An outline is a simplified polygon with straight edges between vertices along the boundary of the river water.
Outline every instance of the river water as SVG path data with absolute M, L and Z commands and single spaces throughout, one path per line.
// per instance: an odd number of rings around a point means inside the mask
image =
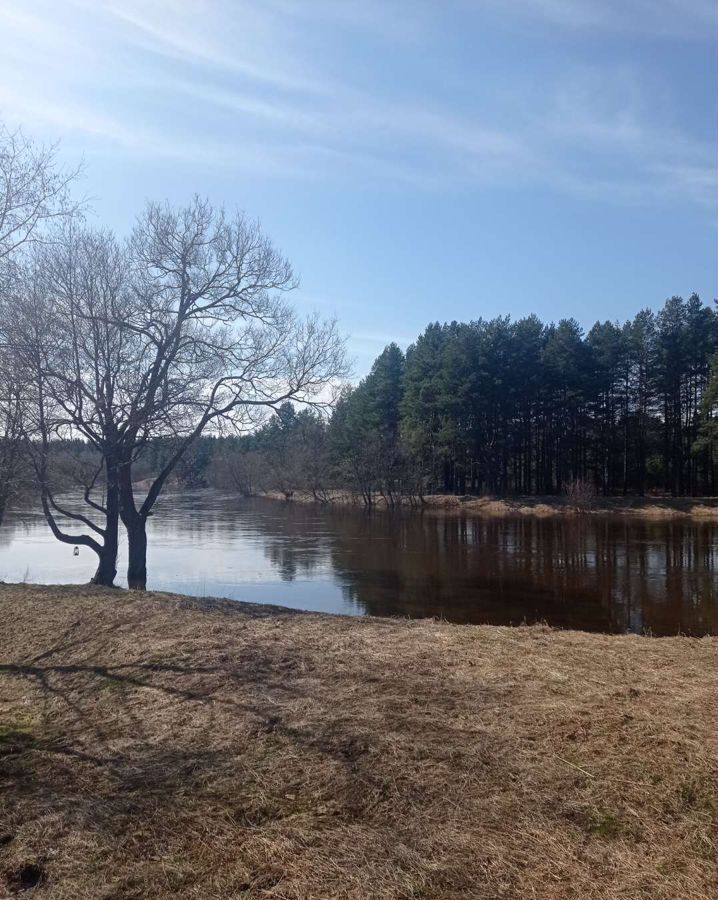
M 317 506 L 224 495 L 208 491 L 163 496 L 149 525 L 148 588 L 329 612 L 420 617 L 437 616 L 451 621 L 502 624 L 544 621 L 554 626 L 611 632 L 650 632 L 656 635 L 718 633 L 718 525 L 707 522 L 654 522 L 624 518 L 483 518 Z M 94 554 L 81 546 L 79 555 L 52 537 L 39 510 L 25 510 L 9 516 L 0 530 L 0 580 L 49 583 L 89 581 L 94 568 Z

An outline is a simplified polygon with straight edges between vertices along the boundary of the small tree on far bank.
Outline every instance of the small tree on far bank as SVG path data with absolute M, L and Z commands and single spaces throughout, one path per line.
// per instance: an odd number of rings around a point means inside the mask
M 265 489 L 266 479 L 266 463 L 261 453 L 251 450 L 242 450 L 239 446 L 226 443 L 216 450 L 208 467 L 208 481 L 211 486 L 224 490 L 230 490 L 238 493 L 247 498 L 254 496 L 259 492 Z
M 595 505 L 596 495 L 595 487 L 586 479 L 574 478 L 569 481 L 565 486 L 564 491 L 568 504 L 578 512 L 584 513 L 589 511 Z

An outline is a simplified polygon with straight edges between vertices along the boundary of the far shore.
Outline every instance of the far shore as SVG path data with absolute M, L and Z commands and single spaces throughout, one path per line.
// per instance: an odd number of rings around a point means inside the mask
M 716 875 L 715 657 L 718 639 L 592 634 L 538 626 L 504 627 L 325 615 L 217 600 L 91 586 L 0 585 L 0 896 L 31 895 L 53 900 L 195 900 L 212 897 L 299 900 L 455 900 L 541 898 L 556 900 L 713 900 Z
M 411 501 L 404 497 L 396 499 L 396 507 L 432 513 L 503 517 L 524 516 L 543 517 L 586 515 L 597 516 L 622 516 L 653 520 L 686 519 L 718 522 L 718 498 L 714 497 L 596 497 L 580 505 L 563 496 L 524 496 L 508 497 L 435 494 Z M 321 500 L 308 491 L 294 491 L 289 498 L 276 490 L 260 494 L 268 499 L 305 503 L 322 503 L 326 501 L 331 505 L 364 507 L 361 496 L 345 491 L 331 491 Z M 376 508 L 385 509 L 390 505 L 384 497 L 378 495 L 372 500 Z

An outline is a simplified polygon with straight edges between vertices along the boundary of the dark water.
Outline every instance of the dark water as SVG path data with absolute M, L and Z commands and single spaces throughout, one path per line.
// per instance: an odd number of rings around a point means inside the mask
M 354 614 L 440 616 L 452 621 L 507 624 L 545 620 L 551 625 L 597 631 L 650 631 L 657 635 L 718 633 L 718 526 L 712 523 L 656 522 L 618 518 L 503 519 L 450 517 L 416 513 L 366 512 L 347 508 L 328 508 L 199 492 L 166 496 L 151 523 L 148 587 L 206 596 L 221 596 L 315 610 Z M 29 512 L 13 515 L 0 530 L 0 579 L 10 581 L 85 582 L 94 568 L 93 553 L 81 547 L 79 557 L 52 537 L 39 513 Z

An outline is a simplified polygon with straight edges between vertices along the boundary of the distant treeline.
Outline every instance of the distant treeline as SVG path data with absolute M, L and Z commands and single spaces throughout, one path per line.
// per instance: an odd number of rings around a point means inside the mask
M 177 466 L 177 479 L 186 486 L 210 485 L 243 493 L 308 491 L 324 502 L 337 490 L 352 491 L 368 505 L 383 496 L 390 505 L 403 497 L 418 499 L 431 493 L 557 494 L 575 491 L 612 495 L 663 492 L 674 495 L 716 495 L 718 479 L 718 313 L 695 297 L 669 299 L 657 314 L 645 309 L 624 324 L 596 323 L 585 336 L 575 319 L 545 325 L 535 316 L 513 321 L 506 317 L 467 323 L 431 324 L 405 354 L 392 343 L 377 358 L 369 375 L 354 388 L 345 390 L 330 417 L 286 404 L 261 429 L 241 437 L 201 437 Z M 159 469 L 171 446 L 155 440 L 144 452 L 135 469 L 141 478 Z
M 309 410 L 297 411 L 288 403 L 264 428 L 242 438 L 203 438 L 184 462 L 181 476 L 189 483 L 207 483 L 248 493 L 264 490 L 313 492 L 318 499 L 327 499 L 333 489 L 351 490 L 370 504 L 379 495 L 391 503 L 401 496 L 419 497 L 430 493 L 555 494 L 581 488 L 607 495 L 658 491 L 676 495 L 715 495 L 718 481 L 718 364 L 718 314 L 695 296 L 669 299 L 657 314 L 645 309 L 624 324 L 596 323 L 585 336 L 575 319 L 547 325 L 534 316 L 514 321 L 507 317 L 463 323 L 431 324 L 405 354 L 391 343 L 376 360 L 368 377 L 342 395 L 329 420 Z

